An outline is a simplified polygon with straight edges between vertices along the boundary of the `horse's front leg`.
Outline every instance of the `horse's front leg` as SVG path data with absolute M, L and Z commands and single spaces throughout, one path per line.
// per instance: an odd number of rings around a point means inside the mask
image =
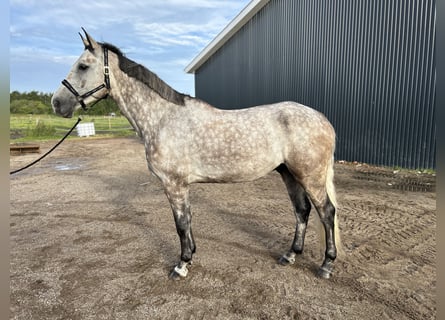
M 178 234 L 180 239 L 181 249 L 181 260 L 175 267 L 170 274 L 169 279 L 178 280 L 187 276 L 188 272 L 187 268 L 192 262 L 192 256 L 196 249 L 191 227 L 191 214 L 189 200 L 189 191 L 187 186 L 169 185 L 164 187 L 172 209 Z

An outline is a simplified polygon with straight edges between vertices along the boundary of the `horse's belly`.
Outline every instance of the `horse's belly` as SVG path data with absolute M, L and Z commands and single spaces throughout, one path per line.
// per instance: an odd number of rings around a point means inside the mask
M 252 181 L 262 177 L 272 171 L 282 162 L 278 155 L 258 155 L 246 158 L 245 155 L 241 156 L 233 155 L 232 159 L 224 156 L 216 158 L 203 160 L 191 164 L 191 174 L 189 180 L 190 183 L 199 182 L 237 182 Z

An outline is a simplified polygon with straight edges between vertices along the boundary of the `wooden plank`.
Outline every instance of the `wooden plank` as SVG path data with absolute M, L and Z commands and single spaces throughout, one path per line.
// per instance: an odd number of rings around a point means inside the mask
M 15 145 L 10 145 L 10 154 L 15 155 L 17 155 L 25 153 L 40 153 L 40 145 L 36 144 L 13 144 Z

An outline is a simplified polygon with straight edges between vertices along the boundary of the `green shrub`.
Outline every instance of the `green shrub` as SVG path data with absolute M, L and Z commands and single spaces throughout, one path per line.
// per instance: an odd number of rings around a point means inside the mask
M 36 126 L 32 128 L 33 127 L 28 127 L 27 134 L 27 136 L 40 137 L 47 137 L 54 136 L 56 133 L 56 128 L 50 125 L 45 124 L 45 122 L 40 120 L 38 120 Z

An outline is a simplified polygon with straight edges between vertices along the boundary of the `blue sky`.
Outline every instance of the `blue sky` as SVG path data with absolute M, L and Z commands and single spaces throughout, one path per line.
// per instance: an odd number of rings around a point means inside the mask
M 65 77 L 74 62 L 83 51 L 83 45 L 78 34 L 83 26 L 96 40 L 111 43 L 119 47 L 129 58 L 142 64 L 154 72 L 175 89 L 183 93 L 194 95 L 194 75 L 186 74 L 184 69 L 201 50 L 251 1 L 247 0 L 139 0 L 119 1 L 101 0 L 97 1 L 23 0 L 10 0 L 10 92 L 15 90 L 23 92 L 34 90 L 49 93 L 54 92 Z

